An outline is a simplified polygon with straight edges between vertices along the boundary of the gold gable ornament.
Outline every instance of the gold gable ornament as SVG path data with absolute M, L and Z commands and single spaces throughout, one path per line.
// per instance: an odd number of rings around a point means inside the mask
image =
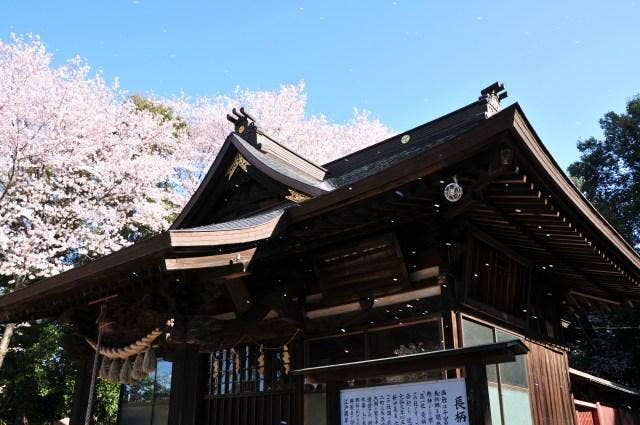
M 310 199 L 310 197 L 294 190 L 289 188 L 288 190 L 290 194 L 286 196 L 286 200 L 287 199 L 296 203 L 300 203 Z
M 237 153 L 236 154 L 233 160 L 226 173 L 227 179 L 230 180 L 233 176 L 235 172 L 238 167 L 242 169 L 246 174 L 247 168 L 250 164 L 241 154 Z

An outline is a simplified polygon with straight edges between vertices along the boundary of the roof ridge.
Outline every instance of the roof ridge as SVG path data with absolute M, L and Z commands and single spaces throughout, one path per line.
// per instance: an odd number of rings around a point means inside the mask
M 471 122 L 475 122 L 488 118 L 501 110 L 500 100 L 507 98 L 507 93 L 504 89 L 504 85 L 500 82 L 496 82 L 482 90 L 480 97 L 476 100 L 460 108 L 403 132 L 397 134 L 377 143 L 373 144 L 342 157 L 333 160 L 323 165 L 333 176 L 340 175 L 352 170 L 365 163 L 365 156 L 373 150 L 377 150 L 398 140 L 404 145 L 410 142 L 411 134 L 430 128 L 436 129 L 431 136 L 458 128 Z M 454 121 L 455 116 L 461 118 L 450 125 L 444 125 L 440 128 L 437 127 L 448 121 Z M 349 161 L 353 165 L 340 167 L 339 165 Z M 403 149 L 397 146 L 392 152 Z M 410 136 L 405 141 L 406 135 Z M 339 171 L 334 174 L 333 171 Z
M 311 165 L 326 174 L 327 170 L 322 166 L 317 164 L 301 155 L 284 145 L 265 133 L 258 128 L 256 130 L 258 134 L 266 138 L 273 143 L 278 147 L 282 149 L 288 153 L 294 156 Z M 276 151 L 273 153 L 277 155 Z

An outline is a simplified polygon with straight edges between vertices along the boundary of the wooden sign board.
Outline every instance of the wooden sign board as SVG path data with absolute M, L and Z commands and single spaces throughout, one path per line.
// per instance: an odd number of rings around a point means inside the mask
M 350 389 L 340 390 L 341 425 L 469 425 L 466 388 L 464 378 L 453 379 Z

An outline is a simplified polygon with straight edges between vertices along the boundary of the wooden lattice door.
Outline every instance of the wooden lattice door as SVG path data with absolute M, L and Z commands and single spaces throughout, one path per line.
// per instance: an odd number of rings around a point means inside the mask
M 207 425 L 268 425 L 277 424 L 288 425 L 301 423 L 301 395 L 299 378 L 294 378 L 288 375 L 290 361 L 281 348 L 269 349 L 253 344 L 247 344 L 230 349 L 219 350 L 210 354 L 209 364 L 210 368 L 210 378 L 202 400 L 203 419 Z

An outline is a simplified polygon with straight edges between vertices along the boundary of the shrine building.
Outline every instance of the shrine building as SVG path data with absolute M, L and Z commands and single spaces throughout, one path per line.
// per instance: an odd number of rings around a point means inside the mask
M 481 91 L 479 99 L 446 115 L 324 165 L 312 163 L 265 134 L 249 112 L 241 109 L 228 117 L 234 126 L 197 191 L 168 230 L 77 268 L 40 281 L 0 298 L 0 322 L 19 322 L 45 318 L 55 319 L 66 328 L 65 352 L 78 366 L 71 425 L 83 425 L 95 378 L 121 383 L 119 425 L 396 425 L 489 425 L 579 425 L 576 407 L 595 406 L 600 400 L 577 400 L 572 387 L 572 376 L 594 383 L 569 367 L 564 335 L 568 327 L 581 325 L 590 313 L 635 306 L 640 300 L 640 257 L 573 185 L 542 143 L 519 104 L 500 106 L 507 93 L 497 82 Z M 637 407 L 638 393 L 606 381 L 598 386 L 617 393 L 622 405 Z

